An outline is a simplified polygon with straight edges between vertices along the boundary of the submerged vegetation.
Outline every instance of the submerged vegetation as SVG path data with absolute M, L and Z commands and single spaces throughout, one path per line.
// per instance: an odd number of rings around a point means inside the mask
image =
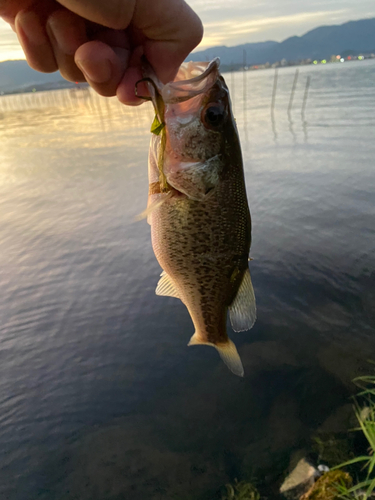
M 222 500 L 260 500 L 260 495 L 258 491 L 255 486 L 248 482 L 244 481 L 239 482 L 236 480 L 234 484 L 230 484 L 226 485 L 227 492 L 222 498 Z
M 334 470 L 326 473 L 318 479 L 306 493 L 302 496 L 300 500 L 340 500 L 341 496 L 338 488 L 348 489 L 352 486 L 353 480 L 349 474 L 340 470 Z
M 338 436 L 332 433 L 325 433 L 314 436 L 313 439 L 312 451 L 316 453 L 318 457 L 318 462 L 326 464 L 330 467 L 333 467 L 340 463 L 346 462 L 354 458 L 353 445 L 354 437 L 352 432 L 349 436 Z

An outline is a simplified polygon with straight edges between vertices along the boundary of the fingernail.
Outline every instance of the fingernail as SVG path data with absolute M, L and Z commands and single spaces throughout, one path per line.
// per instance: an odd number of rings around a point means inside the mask
M 111 63 L 108 59 L 104 59 L 100 61 L 95 61 L 91 59 L 90 60 L 86 59 L 87 60 L 76 60 L 76 64 L 81 70 L 87 79 L 94 83 L 100 84 L 108 82 L 111 78 L 112 74 L 112 67 Z
M 35 46 L 40 46 L 48 43 L 48 39 L 46 35 L 43 27 L 37 14 L 30 11 L 26 11 L 19 14 L 18 21 L 19 25 L 28 41 Z

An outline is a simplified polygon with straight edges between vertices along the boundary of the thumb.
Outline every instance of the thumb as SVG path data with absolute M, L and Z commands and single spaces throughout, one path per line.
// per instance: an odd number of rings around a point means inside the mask
M 161 81 L 167 82 L 173 79 L 180 65 L 188 55 L 201 41 L 203 34 L 203 29 L 202 24 L 199 18 L 184 0 L 154 0 L 152 3 L 147 0 L 140 0 L 139 4 L 148 4 L 141 10 L 138 9 L 138 3 L 134 13 L 134 26 L 145 35 L 145 40 L 143 44 L 145 55 L 157 74 Z

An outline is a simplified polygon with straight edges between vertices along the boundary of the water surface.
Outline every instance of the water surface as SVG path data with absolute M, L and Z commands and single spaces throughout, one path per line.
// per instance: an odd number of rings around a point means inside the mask
M 220 487 L 230 480 L 256 478 L 265 491 L 277 487 L 293 451 L 310 448 L 312 435 L 357 391 L 350 380 L 373 369 L 366 361 L 375 358 L 375 218 L 374 198 L 375 114 L 375 65 L 373 61 L 301 68 L 292 113 L 287 113 L 295 68 L 280 69 L 273 124 L 270 111 L 274 71 L 225 75 L 230 86 L 243 148 L 246 181 L 253 222 L 253 235 L 251 271 L 258 305 L 258 319 L 253 331 L 231 335 L 243 359 L 246 377 L 242 380 L 230 374 L 213 348 L 186 348 L 194 329 L 185 307 L 175 299 L 154 296 L 160 270 L 151 249 L 149 225 L 134 221 L 147 202 L 147 155 L 152 111 L 147 105 L 134 109 L 121 107 L 115 100 L 100 98 L 85 90 L 0 97 L 0 294 L 0 497 L 9 500 L 211 499 L 220 498 Z M 312 78 L 305 116 L 300 115 L 307 75 Z

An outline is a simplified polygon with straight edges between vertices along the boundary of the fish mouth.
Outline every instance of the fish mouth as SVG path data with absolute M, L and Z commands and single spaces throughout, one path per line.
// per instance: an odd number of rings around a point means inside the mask
M 138 96 L 152 101 L 160 123 L 164 122 L 164 115 L 165 105 L 170 104 L 183 102 L 188 100 L 201 94 L 207 93 L 215 84 L 219 77 L 220 58 L 216 58 L 209 62 L 190 62 L 182 64 L 174 80 L 164 85 L 156 75 L 153 69 L 145 57 L 142 62 L 142 71 L 144 78 L 136 83 L 136 95 L 138 84 L 142 82 L 146 83 L 150 97 Z
M 183 102 L 196 96 L 207 92 L 215 83 L 219 76 L 220 58 L 216 58 L 209 62 L 190 62 L 182 64 L 174 81 L 163 86 L 161 93 L 165 104 Z

